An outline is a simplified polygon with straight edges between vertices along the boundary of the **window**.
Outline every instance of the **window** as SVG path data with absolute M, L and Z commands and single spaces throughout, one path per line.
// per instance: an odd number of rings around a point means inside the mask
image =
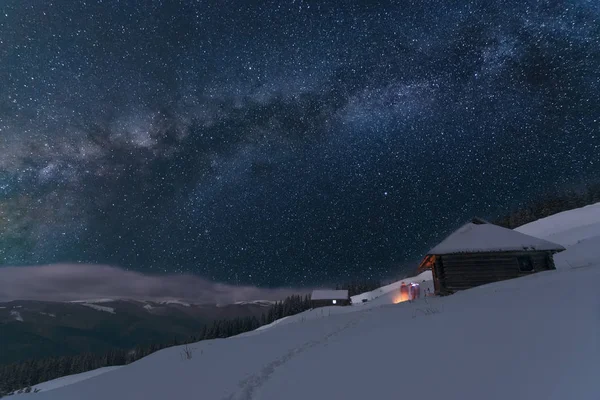
M 534 270 L 532 261 L 530 257 L 528 256 L 519 256 L 517 258 L 519 266 L 519 270 L 522 272 L 530 272 Z
M 332 300 L 332 303 L 335 304 L 338 302 L 336 300 Z

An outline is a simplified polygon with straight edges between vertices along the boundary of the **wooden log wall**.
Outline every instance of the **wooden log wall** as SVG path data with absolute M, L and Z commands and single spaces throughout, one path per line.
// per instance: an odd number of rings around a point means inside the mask
M 485 284 L 514 278 L 549 269 L 554 269 L 551 260 L 551 255 L 546 252 L 508 252 L 504 253 L 471 253 L 444 255 L 441 258 L 441 265 L 436 270 L 440 285 L 440 292 L 462 290 Z M 519 270 L 518 256 L 529 256 L 533 266 L 533 271 L 527 272 Z

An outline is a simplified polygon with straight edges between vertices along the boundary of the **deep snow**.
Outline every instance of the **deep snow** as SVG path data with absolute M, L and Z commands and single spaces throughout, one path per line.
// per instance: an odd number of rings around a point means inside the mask
M 190 361 L 181 356 L 182 347 L 165 349 L 120 369 L 54 390 L 31 395 L 37 400 L 193 399 L 267 400 L 436 398 L 470 400 L 559 399 L 598 400 L 600 396 L 600 298 L 597 287 L 600 279 L 600 266 L 592 261 L 600 255 L 600 246 L 585 247 L 586 255 L 580 254 L 581 244 L 597 240 L 600 234 L 600 207 L 572 211 L 576 224 L 566 214 L 564 222 L 545 219 L 523 227 L 524 233 L 545 237 L 567 247 L 565 260 L 582 260 L 581 264 L 561 269 L 479 287 L 442 298 L 429 298 L 394 304 L 395 289 L 354 307 L 327 307 L 290 317 L 259 330 L 227 339 L 204 341 L 191 345 L 193 357 Z
M 568 269 L 588 266 L 598 264 L 598 257 L 600 253 L 600 203 L 584 207 L 560 213 L 516 228 L 517 231 L 552 241 L 567 247 L 568 251 L 556 254 L 554 259 L 557 269 Z
M 86 380 L 99 375 L 121 368 L 121 366 L 113 366 L 111 367 L 106 367 L 100 368 L 82 373 L 67 376 L 59 378 L 32 386 L 32 390 L 47 391 L 55 389 L 69 385 Z
M 546 251 L 551 250 L 561 251 L 565 250 L 561 245 L 520 232 L 492 224 L 476 224 L 471 222 L 464 225 L 450 235 L 440 243 L 430 250 L 427 254 L 438 255 L 460 253 L 491 252 L 516 251 L 525 249 L 530 250 Z

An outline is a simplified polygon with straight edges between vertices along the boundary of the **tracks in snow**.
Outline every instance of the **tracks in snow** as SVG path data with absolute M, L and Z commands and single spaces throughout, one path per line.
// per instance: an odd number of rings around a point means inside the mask
M 354 326 L 360 321 L 360 317 L 352 320 L 318 340 L 313 340 L 305 343 L 299 347 L 290 350 L 282 356 L 263 367 L 259 372 L 239 382 L 238 386 L 239 390 L 222 399 L 224 400 L 254 400 L 257 389 L 263 386 L 278 369 L 299 354 L 316 346 L 326 343 L 329 339 Z

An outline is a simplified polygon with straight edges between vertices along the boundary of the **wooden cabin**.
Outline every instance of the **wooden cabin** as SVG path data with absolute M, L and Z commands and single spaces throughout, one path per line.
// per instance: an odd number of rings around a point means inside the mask
M 314 290 L 311 295 L 311 304 L 312 308 L 315 308 L 327 306 L 345 306 L 350 304 L 350 299 L 349 295 L 348 290 Z
M 553 254 L 566 249 L 561 245 L 492 224 L 476 217 L 470 222 L 464 225 L 450 235 L 443 241 L 429 251 L 419 266 L 419 273 L 428 269 L 432 270 L 435 291 L 436 295 L 443 295 L 485 284 L 520 277 L 537 272 L 555 269 L 553 258 Z

